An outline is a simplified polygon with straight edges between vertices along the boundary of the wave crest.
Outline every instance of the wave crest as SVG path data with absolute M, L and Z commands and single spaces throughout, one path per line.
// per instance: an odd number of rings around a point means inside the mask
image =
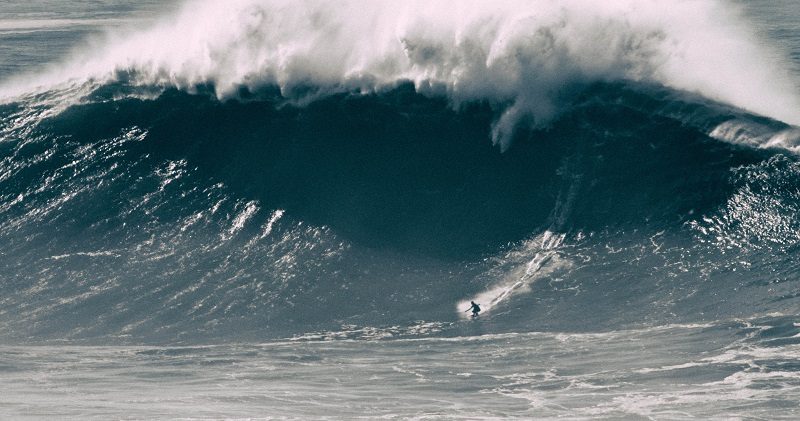
M 179 87 L 191 91 L 198 86 L 213 86 L 218 98 L 236 97 L 243 87 L 252 92 L 268 86 L 278 86 L 285 97 L 301 101 L 339 92 L 372 92 L 397 86 L 401 81 L 413 81 L 419 93 L 445 94 L 456 107 L 465 102 L 486 101 L 503 112 L 494 124 L 493 140 L 507 148 L 513 129 L 522 122 L 541 127 L 551 121 L 587 82 L 624 80 L 648 82 L 691 91 L 790 123 L 800 123 L 800 102 L 782 64 L 773 62 L 732 7 L 716 0 L 669 2 L 623 0 L 603 3 L 584 0 L 474 2 L 395 2 L 237 0 L 226 2 L 188 1 L 181 12 L 150 29 L 123 37 L 111 35 L 105 47 L 82 55 L 55 73 L 36 80 L 43 85 L 75 81 L 98 81 L 102 83 L 123 78 L 138 85 Z

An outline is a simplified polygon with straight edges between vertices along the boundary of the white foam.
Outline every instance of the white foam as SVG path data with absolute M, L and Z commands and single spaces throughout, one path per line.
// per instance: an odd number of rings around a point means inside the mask
M 787 69 L 743 21 L 734 7 L 720 0 L 667 2 L 648 0 L 476 1 L 344 1 L 234 0 L 223 2 L 189 1 L 180 13 L 149 29 L 126 36 L 110 35 L 104 46 L 94 46 L 45 74 L 16 80 L 0 88 L 0 98 L 42 87 L 123 79 L 134 84 L 163 85 L 189 89 L 199 84 L 213 83 L 220 97 L 234 96 L 241 86 L 256 90 L 266 85 L 278 85 L 287 97 L 304 100 L 333 92 L 380 90 L 404 80 L 413 81 L 420 92 L 447 94 L 456 107 L 465 101 L 486 100 L 506 109 L 494 125 L 494 140 L 507 147 L 511 131 L 523 120 L 535 125 L 546 124 L 570 98 L 571 88 L 586 82 L 624 80 L 654 82 L 674 88 L 691 91 L 791 123 L 800 123 L 800 101 Z
M 468 317 L 467 313 L 472 300 L 481 306 L 482 314 L 490 314 L 492 309 L 507 301 L 511 297 L 531 291 L 531 287 L 537 280 L 550 275 L 556 270 L 567 266 L 569 262 L 560 258 L 556 251 L 565 238 L 565 234 L 557 234 L 548 230 L 526 242 L 520 249 L 513 252 L 504 259 L 514 261 L 522 258 L 528 261 L 516 266 L 512 261 L 513 269 L 486 289 L 468 300 L 463 300 L 457 303 L 456 308 L 458 313 L 464 318 Z
M 709 134 L 713 138 L 727 142 L 760 148 L 777 148 L 786 149 L 796 153 L 800 152 L 800 128 L 792 127 L 776 130 L 766 126 L 750 121 L 735 119 L 723 122 L 716 126 Z

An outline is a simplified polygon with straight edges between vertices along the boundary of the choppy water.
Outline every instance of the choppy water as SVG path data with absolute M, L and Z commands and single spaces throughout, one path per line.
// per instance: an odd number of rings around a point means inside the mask
M 796 419 L 800 414 L 798 254 L 800 247 L 800 123 L 798 8 L 792 1 L 598 2 L 507 1 L 495 4 L 238 1 L 237 2 L 7 2 L 0 5 L 0 390 L 0 419 L 510 419 Z M 473 321 L 466 314 L 471 299 L 481 304 L 484 313 Z
M 521 333 L 397 339 L 369 339 L 354 330 L 335 333 L 352 339 L 299 339 L 258 344 L 237 344 L 191 347 L 78 347 L 72 346 L 2 347 L 3 395 L 0 402 L 8 418 L 151 419 L 155 418 L 338 419 L 676 419 L 796 419 L 800 413 L 797 402 L 800 379 L 797 360 L 800 329 L 787 317 L 774 317 L 748 322 L 741 321 L 702 325 L 668 325 L 655 328 L 594 333 Z

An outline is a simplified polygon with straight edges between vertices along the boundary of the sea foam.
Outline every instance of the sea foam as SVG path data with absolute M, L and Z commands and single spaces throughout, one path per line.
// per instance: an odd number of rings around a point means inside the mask
M 142 31 L 109 34 L 104 42 L 76 52 L 69 62 L 23 83 L 18 79 L 0 89 L 1 96 L 64 83 L 103 83 L 119 80 L 136 85 L 175 87 L 191 91 L 200 86 L 211 86 L 220 99 L 235 97 L 244 89 L 254 93 L 265 87 L 279 87 L 283 96 L 300 103 L 333 93 L 349 92 L 370 93 L 395 86 L 402 81 L 412 81 L 420 93 L 447 96 L 455 108 L 467 102 L 485 101 L 495 106 L 500 115 L 493 127 L 493 141 L 507 148 L 512 131 L 521 123 L 542 128 L 562 111 L 586 84 L 599 81 L 631 81 L 652 83 L 695 93 L 792 124 L 800 123 L 800 101 L 787 69 L 749 27 L 737 9 L 725 2 L 714 0 L 661 2 L 654 0 L 620 0 L 600 2 L 586 0 L 538 1 L 461 2 L 429 1 L 336 1 L 233 0 L 229 1 L 188 1 L 179 12 Z

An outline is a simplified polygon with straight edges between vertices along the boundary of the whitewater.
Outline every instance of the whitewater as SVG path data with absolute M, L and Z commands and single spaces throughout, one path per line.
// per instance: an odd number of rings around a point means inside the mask
M 800 415 L 800 328 L 797 260 L 800 241 L 800 42 L 797 4 L 788 0 L 606 1 L 394 2 L 241 0 L 223 1 L 34 1 L 0 4 L 0 388 L 0 419 L 797 419 Z M 481 316 L 469 317 L 470 300 L 481 304 Z

